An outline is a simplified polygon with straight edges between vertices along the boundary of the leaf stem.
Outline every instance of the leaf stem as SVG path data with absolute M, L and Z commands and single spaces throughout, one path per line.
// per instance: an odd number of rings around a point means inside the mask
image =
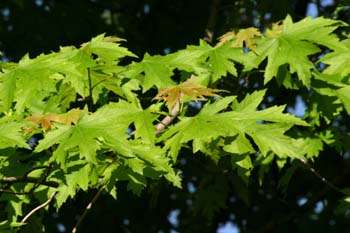
M 90 68 L 87 68 L 88 79 L 89 89 L 89 94 L 87 103 L 88 107 L 88 110 L 91 112 L 93 112 L 93 108 L 94 108 L 92 91 L 93 91 L 91 76 Z

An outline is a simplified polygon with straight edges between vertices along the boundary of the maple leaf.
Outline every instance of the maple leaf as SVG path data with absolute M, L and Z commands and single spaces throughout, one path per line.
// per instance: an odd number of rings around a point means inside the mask
M 154 99 L 159 100 L 164 100 L 169 110 L 171 110 L 178 101 L 181 101 L 184 96 L 188 96 L 192 100 L 196 101 L 201 100 L 205 100 L 205 96 L 217 96 L 216 92 L 224 91 L 223 90 L 207 88 L 200 85 L 196 83 L 191 79 L 188 79 L 188 80 L 176 86 L 166 88 L 160 91 Z
M 268 28 L 265 34 L 267 36 L 272 38 L 276 38 L 281 34 L 283 29 L 283 25 L 280 23 L 282 22 L 272 23 L 272 29 Z
M 49 114 L 45 115 L 37 114 L 32 114 L 32 115 L 26 118 L 26 120 L 31 121 L 39 125 L 42 129 L 46 131 L 54 127 L 53 124 L 53 122 L 61 121 L 59 115 L 55 114 Z
M 188 50 L 194 53 L 203 53 L 199 58 L 204 65 L 208 66 L 208 70 L 212 72 L 212 82 L 218 81 L 221 77 L 226 75 L 228 73 L 232 74 L 233 76 L 237 76 L 237 71 L 234 65 L 233 61 L 237 61 L 244 64 L 245 60 L 242 57 L 243 54 L 242 49 L 232 48 L 229 44 L 225 44 L 221 46 L 217 47 L 213 47 L 204 41 L 202 39 L 199 46 L 188 46 Z
M 221 46 L 228 41 L 229 41 L 235 38 L 235 33 L 231 31 L 229 32 L 227 32 L 218 38 L 219 40 L 219 41 L 216 45 L 215 47 L 219 47 Z
M 1 118 L 0 119 L 0 149 L 11 147 L 15 147 L 17 146 L 29 149 L 30 148 L 26 142 L 25 137 L 24 139 L 22 131 L 23 127 L 27 124 L 16 122 L 14 117 L 6 116 Z
M 325 56 L 319 61 L 329 65 L 324 71 L 325 74 L 333 74 L 340 73 L 344 78 L 344 76 L 349 74 L 350 72 L 350 39 L 347 39 L 340 42 L 344 46 L 337 48 L 332 52 L 325 55 Z
M 268 60 L 264 76 L 265 78 L 264 83 L 269 82 L 274 77 L 276 77 L 279 69 L 282 65 L 288 64 L 290 69 L 290 73 L 297 73 L 298 77 L 306 87 L 310 87 L 311 70 L 314 69 L 314 64 L 309 60 L 309 56 L 320 51 L 320 49 L 317 44 L 325 46 L 329 48 L 337 48 L 342 46 L 337 37 L 332 32 L 340 25 L 339 21 L 329 19 L 319 18 L 313 19 L 307 18 L 294 24 L 290 16 L 287 16 L 281 25 L 275 25 L 275 28 L 267 33 L 268 37 L 260 38 L 257 42 L 258 45 L 255 51 L 257 55 L 256 60 L 257 64 L 260 64 L 267 56 Z M 313 29 L 317 27 L 317 31 Z
M 261 34 L 257 28 L 252 27 L 248 28 L 239 30 L 237 34 L 234 36 L 236 39 L 236 40 L 232 45 L 232 47 L 244 47 L 244 44 L 247 48 L 251 49 L 255 49 L 256 48 L 256 44 L 253 38 L 257 36 L 261 36 Z
M 51 113 L 45 115 L 39 114 L 31 114 L 33 115 L 27 117 L 26 120 L 34 123 L 38 125 L 45 131 L 49 130 L 55 127 L 54 123 L 60 123 L 68 125 L 75 124 L 78 122 L 82 110 L 78 109 L 73 109 L 68 112 L 63 114 L 59 114 Z M 38 127 L 33 126 L 35 127 L 27 127 L 25 130 L 26 133 L 30 133 Z
M 215 47 L 219 47 L 226 43 L 227 41 L 231 41 L 235 39 L 235 40 L 231 45 L 232 47 L 243 48 L 241 47 L 246 47 L 250 49 L 254 49 L 256 48 L 256 44 L 254 40 L 254 37 L 261 36 L 261 35 L 260 31 L 256 28 L 252 27 L 244 29 L 240 29 L 236 35 L 234 32 L 228 32 L 223 35 L 219 37 L 219 41 Z
M 193 141 L 193 145 L 198 145 L 209 142 L 220 137 L 236 137 L 238 141 L 243 143 L 242 147 L 237 147 L 237 143 L 231 143 L 231 145 L 224 148 L 232 152 L 252 152 L 253 147 L 245 135 L 249 135 L 254 141 L 265 156 L 270 150 L 282 157 L 288 156 L 301 158 L 302 154 L 296 148 L 294 139 L 283 134 L 295 124 L 297 125 L 308 126 L 308 124 L 300 119 L 290 114 L 283 114 L 285 106 L 276 106 L 259 111 L 255 109 L 262 101 L 265 91 L 258 91 L 248 96 L 240 103 L 234 103 L 232 107 L 236 108 L 232 111 L 219 112 L 227 108 L 230 103 L 235 101 L 235 98 L 227 97 L 218 100 L 213 103 L 207 103 L 199 113 L 193 117 L 181 117 L 179 122 L 171 126 L 160 138 L 160 140 L 165 140 L 165 148 L 170 150 L 170 155 L 175 159 L 181 144 Z M 261 124 L 260 121 L 272 122 L 267 124 Z
M 141 77 L 143 92 L 145 92 L 154 86 L 155 86 L 159 89 L 175 84 L 171 77 L 175 68 L 176 67 L 171 67 L 168 63 L 164 61 L 163 57 L 158 55 L 156 56 L 151 56 L 146 53 L 142 61 L 138 63 L 132 63 L 130 66 L 129 72 L 126 72 L 126 75 L 133 78 L 136 77 Z M 139 76 L 143 73 L 144 75 Z
M 82 44 L 82 50 L 83 50 L 89 54 L 91 54 L 90 53 L 98 55 L 101 59 L 102 58 L 104 62 L 112 62 L 117 61 L 121 58 L 127 56 L 133 57 L 137 57 L 136 55 L 129 51 L 125 48 L 120 46 L 117 42 L 124 41 L 123 39 L 116 37 L 110 37 L 112 36 L 105 37 L 103 33 L 91 39 L 91 41 L 87 43 Z

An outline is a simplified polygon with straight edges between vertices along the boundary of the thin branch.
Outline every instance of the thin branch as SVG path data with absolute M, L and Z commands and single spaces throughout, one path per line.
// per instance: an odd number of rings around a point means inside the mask
M 30 193 L 28 192 L 20 192 L 9 190 L 4 189 L 0 189 L 0 193 L 5 193 L 17 195 L 27 195 Z
M 310 171 L 323 182 L 327 185 L 332 189 L 339 193 L 344 194 L 345 194 L 342 190 L 330 182 L 324 177 L 320 174 L 312 167 L 307 163 L 307 161 L 300 159 L 298 160 Z
M 18 177 L 4 177 L 0 179 L 0 183 L 39 183 L 46 186 L 57 188 L 59 185 L 57 182 L 53 181 L 44 181 L 40 182 L 41 178 L 32 177 L 26 176 L 20 176 Z
M 164 117 L 159 123 L 155 125 L 156 131 L 156 135 L 159 135 L 164 129 L 170 125 L 173 120 L 177 117 L 180 111 L 180 100 L 178 100 L 175 104 L 173 108 L 171 110 L 168 116 Z
M 97 193 L 95 195 L 88 205 L 87 204 L 86 208 L 76 224 L 72 230 L 72 233 L 76 233 L 78 228 L 82 222 L 83 220 L 86 216 L 88 212 L 92 207 L 92 206 L 96 201 L 102 192 L 103 191 L 103 187 L 101 187 Z
M 43 203 L 32 210 L 22 219 L 21 223 L 25 223 L 29 218 L 32 215 L 37 211 L 46 206 L 50 204 L 57 192 L 56 191 L 52 193 L 46 202 Z
M 210 9 L 210 13 L 205 31 L 205 35 L 204 40 L 205 40 L 210 43 L 213 41 L 214 31 L 214 29 L 221 2 L 221 0 L 212 0 L 211 6 Z

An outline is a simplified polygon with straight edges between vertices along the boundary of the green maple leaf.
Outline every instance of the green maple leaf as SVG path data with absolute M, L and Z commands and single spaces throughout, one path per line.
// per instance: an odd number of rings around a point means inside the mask
M 340 42 L 343 46 L 335 48 L 336 49 L 332 52 L 327 54 L 320 60 L 321 62 L 329 65 L 324 71 L 325 74 L 335 74 L 339 73 L 343 77 L 349 74 L 350 72 L 350 39 L 347 39 Z M 332 78 L 331 76 L 330 79 Z
M 98 55 L 104 62 L 111 63 L 118 61 L 122 58 L 128 56 L 133 57 L 137 57 L 136 55 L 129 51 L 125 48 L 120 46 L 119 44 L 114 42 L 116 42 L 123 41 L 124 40 L 116 37 L 106 37 L 102 34 L 96 37 L 92 38 L 91 41 L 82 45 L 84 51 Z
M 75 195 L 76 191 L 76 187 L 73 186 L 63 185 L 61 187 L 60 185 L 59 191 L 55 197 L 55 202 L 56 210 L 60 210 L 59 209 L 65 202 L 69 197 L 73 198 Z
M 16 76 L 15 72 L 10 72 L 6 74 L 2 73 L 0 75 L 1 80 L 0 83 L 0 97 L 2 101 L 1 102 L 1 110 L 3 111 L 7 111 L 12 107 L 12 103 L 15 97 L 16 83 Z
M 42 98 L 48 96 L 48 93 L 55 91 L 55 81 L 47 78 L 50 74 L 54 73 L 50 69 L 43 66 L 41 61 L 38 61 L 38 63 L 33 62 L 26 64 L 19 63 L 18 67 L 13 70 L 6 71 L 0 74 L 1 90 L 3 91 L 0 97 L 3 102 L 4 111 L 8 111 L 12 106 L 14 101 L 16 101 L 16 108 L 18 112 L 22 112 L 26 105 L 32 98 L 36 98 L 39 96 Z
M 344 108 L 350 115 L 350 87 L 347 82 L 346 78 L 342 75 L 340 71 L 334 74 L 327 73 L 321 73 L 315 72 L 314 76 L 317 80 L 322 82 L 317 82 L 317 86 L 315 85 L 314 89 L 315 91 L 311 97 L 314 104 L 313 108 L 318 112 L 312 111 L 309 113 L 316 118 L 320 115 L 325 118 L 326 122 L 330 122 L 335 116 L 339 115 L 340 111 Z M 330 88 L 330 85 L 335 86 Z
M 23 128 L 28 125 L 23 123 L 17 122 L 15 121 L 15 117 L 3 117 L 1 118 L 0 119 L 0 148 L 15 147 L 20 147 L 30 149 L 29 145 L 27 144 L 23 134 Z
M 274 124 L 267 124 L 255 125 L 245 129 L 247 130 L 247 134 L 251 136 L 256 144 L 258 145 L 259 149 L 263 155 L 267 155 L 269 151 L 272 151 L 279 156 L 282 157 L 303 158 L 304 153 L 301 153 L 297 147 L 294 139 L 283 134 L 291 128 L 291 124 L 276 123 Z
M 235 137 L 243 143 L 241 148 L 237 147 L 234 143 L 225 147 L 227 151 L 238 152 L 253 152 L 252 146 L 249 141 L 245 138 L 245 134 L 251 136 L 264 155 L 271 151 L 282 157 L 288 156 L 293 157 L 300 157 L 302 156 L 294 146 L 294 139 L 283 134 L 294 124 L 308 126 L 308 124 L 300 119 L 290 114 L 283 113 L 285 106 L 276 106 L 259 111 L 254 111 L 263 98 L 265 91 L 258 91 L 249 96 L 240 103 L 234 103 L 233 105 L 237 110 L 228 111 L 220 113 L 220 111 L 226 109 L 235 98 L 228 97 L 218 100 L 212 104 L 206 104 L 199 114 L 193 117 L 184 117 L 180 118 L 180 122 L 170 127 L 159 139 L 165 141 L 165 148 L 170 150 L 170 154 L 175 160 L 181 144 L 191 141 L 195 145 L 222 137 Z M 266 124 L 259 122 L 266 121 Z
M 199 61 L 201 61 L 200 57 L 203 56 L 204 51 L 198 50 L 194 50 L 184 49 L 171 54 L 169 54 L 161 58 L 166 62 L 173 67 L 175 67 L 178 69 L 183 70 L 188 72 L 192 72 L 198 75 L 208 72 L 207 68 Z
M 233 103 L 233 109 L 238 112 L 255 112 L 262 101 L 266 93 L 266 90 L 261 90 L 263 91 L 258 91 L 254 92 L 251 94 L 248 93 L 245 97 L 241 102 L 239 102 L 235 99 Z
M 231 156 L 231 162 L 233 167 L 237 169 L 237 173 L 242 179 L 245 183 L 247 186 L 249 179 L 249 177 L 253 168 L 253 165 L 250 156 L 247 154 L 236 154 Z
M 201 62 L 207 65 L 208 69 L 212 72 L 212 82 L 216 82 L 218 80 L 223 76 L 226 76 L 228 72 L 234 76 L 237 76 L 237 71 L 234 65 L 234 61 L 242 62 L 243 61 L 241 57 L 243 54 L 242 50 L 237 48 L 232 48 L 229 44 L 225 44 L 219 47 L 213 47 L 206 43 L 205 41 L 201 40 L 199 46 L 189 46 L 188 49 L 193 52 L 201 52 L 202 54 L 200 57 Z
M 323 148 L 323 143 L 321 139 L 319 138 L 314 138 L 309 137 L 305 138 L 301 138 L 297 139 L 295 144 L 297 148 L 305 154 L 307 158 L 311 159 L 319 154 L 320 150 L 321 152 Z
M 308 18 L 293 24 L 291 17 L 287 16 L 280 27 L 277 27 L 276 32 L 267 33 L 267 37 L 257 40 L 258 47 L 254 52 L 258 55 L 256 60 L 258 64 L 267 57 L 268 61 L 265 73 L 265 83 L 269 82 L 274 77 L 277 75 L 279 67 L 288 63 L 291 73 L 296 73 L 305 86 L 310 87 L 311 70 L 315 68 L 313 64 L 307 57 L 320 51 L 319 47 L 316 44 L 325 46 L 331 48 L 337 48 L 342 46 L 334 34 L 330 34 L 340 25 L 340 22 L 335 20 L 320 18 L 313 19 Z
M 97 153 L 103 148 L 107 148 L 131 160 L 125 163 L 135 172 L 143 174 L 144 170 L 149 167 L 159 172 L 175 185 L 180 186 L 180 178 L 171 167 L 169 163 L 169 159 L 159 147 L 154 146 L 155 136 L 155 129 L 152 123 L 156 116 L 151 112 L 154 107 L 147 110 L 143 110 L 134 103 L 130 103 L 123 101 L 106 105 L 94 113 L 82 115 L 79 121 L 74 125 L 55 124 L 56 128 L 48 132 L 35 149 L 36 153 L 42 151 L 56 144 L 58 144 L 53 153 L 51 160 L 56 160 L 65 170 L 69 169 L 67 162 L 72 153 L 79 154 L 80 159 L 89 164 L 98 165 Z M 126 132 L 132 122 L 136 127 L 135 136 L 137 140 L 131 141 L 127 141 L 128 136 Z M 86 187 L 86 183 L 81 183 L 79 186 Z M 140 161 L 132 161 L 135 157 Z
M 81 49 L 76 49 L 73 47 L 67 47 L 61 48 L 60 55 L 57 59 L 57 62 L 60 62 L 64 64 L 67 64 L 67 68 L 58 70 L 63 74 L 62 79 L 63 83 L 67 83 L 75 89 L 77 93 L 84 97 L 89 96 L 89 85 L 88 68 L 96 65 L 96 62 L 92 59 L 90 55 Z
M 144 74 L 141 78 L 143 90 L 145 92 L 154 86 L 155 86 L 159 89 L 174 85 L 175 83 L 171 78 L 173 71 L 176 67 L 171 67 L 166 60 L 164 61 L 163 57 L 158 55 L 156 56 L 151 56 L 146 53 L 142 61 L 138 63 L 134 63 L 130 65 L 129 70 L 124 74 L 130 77 L 136 77 L 142 73 Z
M 48 148 L 56 144 L 59 144 L 53 155 L 52 160 L 56 160 L 61 163 L 64 168 L 66 157 L 69 151 L 79 151 L 81 157 L 90 163 L 97 164 L 96 151 L 100 149 L 101 143 L 98 138 L 104 135 L 111 136 L 119 136 L 121 139 L 123 134 L 126 139 L 126 132 L 128 125 L 120 127 L 123 122 L 121 121 L 119 125 L 115 123 L 119 115 L 115 112 L 112 116 L 106 107 L 95 113 L 90 115 L 86 114 L 74 125 L 56 124 L 57 128 L 49 132 L 45 135 L 44 139 L 40 140 L 38 145 L 35 150 L 39 152 Z M 120 126 L 119 127 L 117 132 L 116 125 Z M 124 132 L 120 131 L 124 129 Z M 116 109 L 110 110 L 111 111 Z
M 58 53 L 52 53 L 48 55 L 41 55 L 31 60 L 28 56 L 23 57 L 17 66 L 12 69 L 7 70 L 5 69 L 0 75 L 0 89 L 4 92 L 1 92 L 0 97 L 3 102 L 3 107 L 5 111 L 9 110 L 15 101 L 16 103 L 16 111 L 21 112 L 32 103 L 32 99 L 36 99 L 41 100 L 46 99 L 47 102 L 50 102 L 50 98 L 57 92 L 57 83 L 62 80 L 75 88 L 77 92 L 83 96 L 88 95 L 88 82 L 86 74 L 86 67 L 96 63 L 85 53 L 72 47 L 66 47 L 61 49 Z
M 249 141 L 245 136 L 245 135 L 241 133 L 237 135 L 232 142 L 224 146 L 223 149 L 224 150 L 231 153 L 236 154 L 250 154 L 255 152 L 255 150 Z
M 346 86 L 336 90 L 337 95 L 340 101 L 342 102 L 345 109 L 348 114 L 350 114 L 350 86 Z
M 77 159 L 77 160 L 73 161 L 66 165 L 68 166 L 67 173 L 65 176 L 65 180 L 68 187 L 78 189 L 78 187 L 85 191 L 87 191 L 89 187 L 89 185 L 93 186 L 97 184 L 98 178 L 98 174 L 97 176 L 95 166 L 92 165 L 84 162 Z M 89 177 L 89 179 L 85 178 Z

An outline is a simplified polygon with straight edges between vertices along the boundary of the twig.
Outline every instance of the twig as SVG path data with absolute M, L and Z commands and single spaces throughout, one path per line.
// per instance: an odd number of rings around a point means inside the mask
M 39 183 L 46 186 L 57 188 L 59 185 L 57 182 L 53 181 L 44 181 L 40 182 L 41 178 L 32 177 L 26 176 L 20 176 L 18 177 L 4 177 L 0 179 L 0 183 Z
M 210 43 L 213 41 L 214 31 L 214 29 L 216 22 L 217 17 L 221 2 L 221 0 L 212 0 L 211 6 L 210 9 L 210 13 L 205 32 L 204 40 L 205 40 Z
M 50 204 L 50 203 L 53 199 L 57 192 L 56 191 L 52 193 L 46 202 L 43 203 L 32 210 L 22 219 L 21 223 L 25 223 L 31 215 L 32 215 L 37 211 L 46 206 Z
M 91 208 L 92 206 L 96 201 L 102 192 L 103 191 L 103 187 L 101 187 L 97 193 L 95 195 L 91 201 L 86 207 L 83 213 L 76 224 L 72 230 L 72 233 L 76 233 L 78 228 L 82 222 L 83 220 L 86 216 L 86 215 Z
M 156 135 L 159 135 L 166 127 L 170 125 L 173 120 L 177 117 L 180 111 L 180 100 L 179 100 L 175 103 L 174 107 L 171 110 L 168 116 L 164 117 L 159 123 L 155 125 L 156 131 Z
M 9 190 L 4 189 L 0 189 L 0 193 L 5 193 L 17 195 L 27 195 L 30 193 L 28 192 L 20 192 Z
M 310 171 L 323 182 L 331 188 L 337 192 L 343 194 L 345 194 L 341 189 L 337 187 L 320 174 L 312 167 L 307 163 L 307 161 L 300 159 L 298 160 L 305 166 L 306 166 L 309 171 Z

